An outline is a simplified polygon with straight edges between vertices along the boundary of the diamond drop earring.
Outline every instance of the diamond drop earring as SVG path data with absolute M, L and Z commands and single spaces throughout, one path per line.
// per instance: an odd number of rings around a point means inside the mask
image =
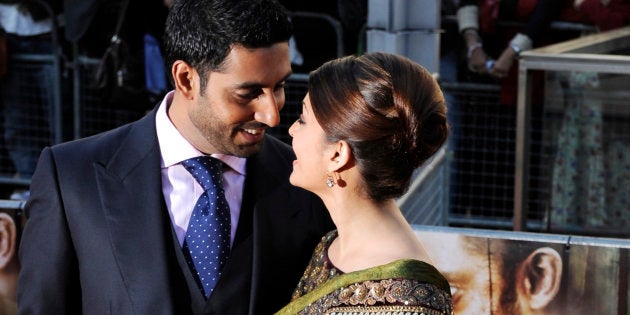
M 329 175 L 327 175 L 326 185 L 330 188 L 332 188 L 335 184 L 332 177 Z

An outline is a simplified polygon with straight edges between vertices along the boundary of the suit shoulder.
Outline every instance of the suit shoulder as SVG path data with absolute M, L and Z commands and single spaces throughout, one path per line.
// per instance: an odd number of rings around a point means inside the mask
M 103 150 L 107 148 L 112 148 L 120 144 L 120 140 L 127 134 L 130 128 L 130 125 L 125 125 L 120 127 L 97 134 L 82 138 L 58 144 L 50 147 L 54 154 L 75 154 L 80 151 L 82 155 L 98 152 L 99 150 Z
M 157 137 L 155 127 L 155 115 L 147 115 L 137 121 L 132 122 L 113 129 L 83 138 L 59 144 L 52 147 L 52 154 L 66 156 L 78 155 L 83 158 L 92 157 L 96 158 L 100 157 L 103 158 L 115 153 L 129 141 L 134 142 L 126 146 L 151 146 L 157 143 Z

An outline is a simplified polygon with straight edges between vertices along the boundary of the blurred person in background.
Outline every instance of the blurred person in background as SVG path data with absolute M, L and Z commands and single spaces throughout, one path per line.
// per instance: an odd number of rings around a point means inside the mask
M 62 91 L 54 91 L 51 82 L 61 78 L 55 78 L 56 71 L 51 61 L 29 63 L 11 61 L 13 56 L 34 55 L 41 57 L 49 57 L 56 53 L 59 47 L 55 47 L 52 32 L 59 26 L 63 25 L 63 17 L 61 13 L 61 1 L 0 1 L 0 26 L 6 35 L 7 63 L 2 68 L 6 69 L 5 77 L 0 80 L 0 91 L 3 125 L 3 139 L 15 173 L 14 178 L 29 180 L 33 174 L 40 151 L 49 144 L 52 136 L 49 131 L 55 102 L 54 93 Z M 18 189 L 11 194 L 11 199 L 26 200 L 30 194 L 28 190 Z

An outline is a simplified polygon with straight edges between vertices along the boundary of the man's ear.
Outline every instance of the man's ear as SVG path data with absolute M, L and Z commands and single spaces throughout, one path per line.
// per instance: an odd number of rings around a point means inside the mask
M 4 269 L 11 261 L 15 257 L 17 230 L 16 225 L 11 216 L 5 213 L 0 212 L 0 269 Z
M 178 60 L 173 63 L 171 71 L 175 88 L 178 91 L 187 99 L 192 99 L 196 95 L 196 91 L 199 87 L 198 78 L 196 81 L 195 76 L 196 72 L 192 66 L 182 60 Z
M 517 277 L 518 286 L 517 290 L 524 299 L 528 307 L 533 310 L 540 310 L 546 307 L 556 296 L 560 288 L 562 276 L 562 259 L 556 250 L 548 247 L 543 247 L 532 252 L 522 264 Z

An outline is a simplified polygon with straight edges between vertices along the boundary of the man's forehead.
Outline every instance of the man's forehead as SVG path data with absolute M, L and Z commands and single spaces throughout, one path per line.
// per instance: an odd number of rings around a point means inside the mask
M 286 60 L 290 66 L 290 51 L 288 42 L 279 42 L 268 46 L 251 48 L 236 44 L 232 45 L 220 66 L 220 68 L 227 68 L 234 67 L 240 64 L 245 59 L 253 57 L 251 56 L 263 55 L 267 57 L 273 56 L 277 58 L 286 59 Z
M 278 43 L 270 47 L 254 48 L 247 48 L 240 46 L 234 46 L 220 66 L 216 69 L 209 71 L 209 76 L 215 74 L 223 80 L 229 79 L 231 84 L 237 84 L 243 87 L 250 87 L 274 85 L 287 79 L 292 72 L 289 56 L 288 47 L 283 47 L 283 43 Z

